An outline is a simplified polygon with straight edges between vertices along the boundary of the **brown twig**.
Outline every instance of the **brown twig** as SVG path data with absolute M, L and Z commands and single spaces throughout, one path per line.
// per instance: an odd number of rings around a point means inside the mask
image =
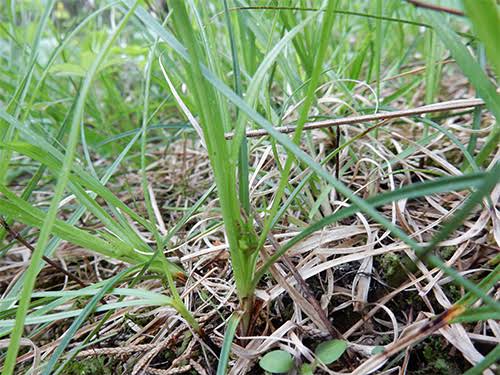
M 407 2 L 412 4 L 417 7 L 422 8 L 428 9 L 436 11 L 439 11 L 459 16 L 464 16 L 465 14 L 461 11 L 453 8 L 445 7 L 433 4 L 427 3 L 423 1 L 417 0 L 407 0 Z
M 88 284 L 75 275 L 68 271 L 58 264 L 47 257 L 42 255 L 42 259 L 48 264 L 65 275 L 69 278 L 77 283 L 83 287 L 87 287 Z M 25 239 L 18 233 L 14 231 L 4 219 L 0 216 L 0 225 L 4 227 L 7 232 L 16 240 L 27 248 L 32 252 L 36 249 Z
M 304 130 L 308 130 L 332 127 L 343 125 L 356 124 L 375 121 L 413 116 L 429 113 L 441 112 L 480 106 L 484 105 L 484 101 L 476 97 L 471 99 L 466 99 L 443 102 L 414 108 L 395 111 L 391 112 L 354 116 L 308 123 L 305 123 Z M 246 133 L 246 137 L 257 137 L 267 135 L 269 131 L 262 129 L 257 130 L 251 130 Z M 283 126 L 274 128 L 277 131 L 284 134 L 294 132 L 297 126 Z M 225 133 L 225 138 L 230 139 L 234 137 L 234 132 Z
M 340 178 L 340 152 L 336 152 L 338 153 L 335 156 L 335 178 L 338 179 Z M 336 129 L 334 148 L 336 150 L 339 148 L 340 144 L 340 140 L 341 130 L 339 125 Z

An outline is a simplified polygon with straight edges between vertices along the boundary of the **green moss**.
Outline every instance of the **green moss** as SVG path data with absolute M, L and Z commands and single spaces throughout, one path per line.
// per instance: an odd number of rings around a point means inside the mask
M 453 284 L 448 284 L 450 285 L 445 285 L 443 289 L 445 293 L 450 299 L 451 301 L 455 301 L 459 300 L 462 296 L 460 289 L 460 288 Z
M 77 361 L 72 361 L 68 364 L 66 366 L 62 373 L 65 375 L 92 375 L 96 374 L 105 375 L 111 375 L 122 374 L 119 364 L 116 360 L 112 359 L 102 356 L 96 356 L 98 357 L 93 357 L 81 359 Z
M 392 253 L 387 253 L 382 256 L 380 262 L 381 268 L 385 277 L 386 281 L 392 286 L 398 286 L 402 284 L 406 278 L 406 273 L 404 267 L 403 269 L 402 263 L 404 264 L 406 260 L 405 258 L 401 258 L 400 255 Z
M 125 319 L 127 319 L 136 324 L 140 326 L 144 326 L 148 324 L 151 320 L 149 317 L 144 317 L 144 314 L 138 315 L 130 313 L 126 313 L 125 315 Z
M 424 360 L 418 362 L 418 369 L 417 369 L 408 373 L 415 375 L 425 375 L 429 374 L 438 375 L 458 375 L 463 373 L 456 362 L 456 358 L 449 355 L 449 348 L 445 347 L 444 341 L 442 337 L 432 336 L 417 346 L 416 350 L 421 349 L 421 354 Z
M 391 278 L 393 276 L 399 271 L 400 265 L 400 259 L 398 255 L 393 253 L 385 253 L 381 258 L 381 264 L 385 274 L 387 278 Z
M 443 258 L 446 260 L 450 259 L 453 255 L 457 249 L 457 247 L 455 246 L 445 246 L 440 249 L 440 252 Z

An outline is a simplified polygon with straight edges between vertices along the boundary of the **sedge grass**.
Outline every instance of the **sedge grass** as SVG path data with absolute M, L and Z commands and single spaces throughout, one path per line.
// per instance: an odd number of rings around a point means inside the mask
M 412 170 L 418 175 L 445 175 L 435 179 L 400 187 L 395 190 L 362 198 L 351 188 L 345 173 L 363 161 L 363 155 L 356 155 L 356 145 L 368 136 L 375 144 L 385 135 L 378 125 L 347 139 L 343 135 L 324 160 L 314 160 L 319 155 L 313 135 L 302 128 L 311 118 L 311 109 L 322 108 L 316 97 L 328 92 L 328 83 L 335 81 L 346 103 L 331 118 L 351 111 L 370 111 L 370 106 L 358 100 L 357 84 L 342 79 L 364 80 L 367 67 L 374 67 L 376 102 L 388 109 L 396 99 L 408 100 L 416 89 L 425 84 L 426 101 L 431 101 L 441 77 L 436 66 L 445 45 L 495 117 L 499 118 L 498 95 L 480 63 L 476 62 L 452 27 L 428 10 L 417 10 L 426 16 L 427 47 L 419 34 L 405 53 L 406 41 L 399 30 L 423 24 L 413 21 L 415 11 L 404 4 L 383 8 L 384 1 L 377 1 L 374 15 L 363 4 L 353 3 L 344 10 L 342 2 L 330 1 L 324 8 L 312 9 L 312 2 L 301 1 L 298 9 L 292 5 L 253 10 L 245 1 L 223 2 L 213 7 L 194 0 L 169 2 L 172 13 L 163 24 L 131 0 L 119 2 L 127 9 L 128 26 L 148 36 L 147 61 L 141 105 L 129 106 L 120 96 L 115 76 L 104 68 L 104 55 L 112 53 L 110 45 L 124 26 L 124 22 L 101 43 L 101 55 L 97 55 L 72 106 L 57 101 L 57 95 L 71 96 L 75 81 L 71 78 L 64 84 L 53 76 L 71 65 L 61 65 L 51 70 L 59 55 L 94 17 L 101 21 L 108 4 L 80 23 L 58 47 L 44 69 L 30 54 L 28 70 L 16 72 L 24 84 L 16 92 L 1 75 L 2 89 L 13 93 L 10 107 L 0 109 L 3 130 L 7 132 L 0 145 L 4 169 L 0 204 L 7 219 L 42 229 L 32 264 L 3 301 L 3 336 L 14 328 L 4 373 L 11 373 L 24 324 L 49 323 L 61 318 L 76 317 L 61 348 L 44 364 L 45 371 L 63 371 L 65 364 L 88 340 L 62 357 L 72 338 L 93 311 L 102 312 L 136 304 L 173 306 L 196 329 L 197 325 L 170 276 L 182 270 L 162 257 L 181 227 L 215 194 L 222 216 L 240 308 L 228 321 L 218 373 L 224 374 L 230 355 L 231 343 L 240 324 L 240 334 L 249 333 L 254 294 L 272 265 L 292 247 L 323 228 L 353 215 L 364 215 L 410 247 L 427 265 L 435 266 L 468 292 L 467 302 L 481 300 L 485 304 L 462 319 L 476 321 L 496 316 L 499 304 L 487 293 L 498 276 L 498 269 L 492 270 L 484 283 L 475 284 L 431 253 L 459 227 L 476 207 L 491 207 L 488 197 L 498 182 L 498 167 L 493 160 L 498 140 L 498 125 L 494 125 L 482 148 L 476 152 L 477 138 L 472 137 L 467 147 L 438 119 L 418 119 L 430 132 L 379 164 L 392 175 Z M 150 126 L 152 100 L 158 105 L 156 113 L 179 106 L 181 100 L 201 125 L 215 183 L 196 203 L 184 209 L 185 215 L 166 233 L 160 233 L 146 176 L 149 129 L 166 129 L 168 125 Z M 54 315 L 53 310 L 72 298 L 69 294 L 26 316 L 28 310 L 38 307 L 33 288 L 41 254 L 52 255 L 60 240 L 50 235 L 136 266 L 134 280 L 139 281 L 149 268 L 166 278 L 170 296 L 163 300 L 145 297 L 137 302 L 125 300 L 98 307 L 99 297 L 112 292 L 113 278 L 99 290 L 96 284 L 90 307 Z M 427 242 L 409 233 L 381 212 L 383 205 L 453 191 L 468 191 L 468 195 Z M 138 214 L 105 185 L 113 173 L 130 151 L 138 155 L 147 215 Z M 448 176 L 442 170 L 427 166 L 416 168 L 403 164 L 422 148 L 432 147 L 435 137 L 452 146 L 466 162 L 464 175 Z M 271 171 L 259 173 L 274 193 L 259 201 L 252 197 L 249 175 L 254 167 L 252 156 L 261 145 L 270 145 L 281 174 L 273 177 Z M 393 92 L 385 96 L 387 75 L 398 75 L 400 67 L 412 62 L 412 51 L 423 47 L 428 49 L 425 75 L 406 80 Z M 270 232 L 280 228 L 295 208 L 302 213 L 296 221 L 302 228 L 266 260 L 258 255 Z M 41 163 L 20 199 L 8 185 L 12 182 L 13 154 Z M 92 162 L 92 148 L 99 144 L 110 153 L 129 134 L 132 139 L 100 180 L 100 169 Z M 49 212 L 34 208 L 34 193 L 39 183 L 47 178 L 46 171 L 57 178 Z M 40 115 L 36 106 L 53 102 L 55 120 L 69 118 L 50 131 L 43 127 L 35 131 L 28 125 Z M 280 124 L 287 109 L 295 107 L 298 119 L 293 140 L 275 130 L 274 124 Z M 80 204 L 68 220 L 55 218 L 66 187 Z M 74 225 L 86 210 L 106 229 L 94 236 Z M 118 130 L 108 124 L 101 125 L 109 137 L 95 141 L 96 132 L 81 127 L 82 118 L 96 123 L 124 119 Z M 474 26 L 491 60 L 495 58 L 487 33 L 493 22 Z M 254 141 L 246 138 L 246 129 L 262 127 L 270 137 Z M 328 212 L 331 194 L 352 204 L 348 207 Z M 186 86 L 171 96 L 152 99 L 160 88 L 166 91 L 185 82 Z M 73 162 L 80 133 L 86 163 Z M 153 63 L 158 53 L 170 82 L 166 84 Z M 328 162 L 339 155 L 344 163 L 333 178 Z M 90 89 L 90 82 L 98 79 L 105 99 L 101 101 Z M 375 33 L 351 21 L 360 18 L 375 22 Z M 43 16 L 33 47 L 37 51 L 48 16 Z M 264 229 L 257 233 L 252 215 L 256 213 L 265 217 Z M 346 36 L 352 35 L 364 42 L 352 53 Z M 153 242 L 147 243 L 136 231 L 137 225 L 151 235 Z M 274 99 L 273 89 L 285 97 L 283 108 Z M 142 120 L 140 128 L 127 116 L 136 112 Z M 12 320 L 12 307 L 19 300 L 18 319 Z M 219 40 L 228 45 L 227 53 L 220 53 Z M 402 169 L 394 173 L 390 166 L 403 162 Z M 32 84 L 36 80 L 34 94 L 25 98 Z M 24 43 L 12 34 L 12 45 Z M 227 131 L 235 134 L 230 141 L 225 138 Z M 476 12 L 472 22 L 483 22 Z M 95 197 L 106 200 L 104 209 Z M 385 42 L 400 46 L 386 49 Z M 480 124 L 475 122 L 474 129 L 481 130 Z
M 340 192 L 347 196 L 358 208 L 367 213 L 374 219 L 390 230 L 419 253 L 426 254 L 431 247 L 423 248 L 398 228 L 393 225 L 382 217 L 374 210 L 372 206 L 359 199 L 354 195 L 339 182 L 333 179 L 327 174 L 313 161 L 285 137 L 275 131 L 267 121 L 249 107 L 228 89 L 208 71 L 201 71 L 199 64 L 201 54 L 198 50 L 193 39 L 188 40 L 189 46 L 190 54 L 186 55 L 174 39 L 170 36 L 165 35 L 164 40 L 168 43 L 186 58 L 194 67 L 196 81 L 202 79 L 202 72 L 208 80 L 222 93 L 239 108 L 239 110 L 244 112 L 257 123 L 268 131 L 268 133 L 281 143 L 291 152 L 303 162 L 310 166 L 316 173 L 324 178 Z M 430 262 L 443 268 L 445 272 L 449 273 L 463 285 L 465 285 L 483 298 L 491 303 L 496 304 L 492 299 L 485 295 L 483 291 L 464 279 L 459 277 L 458 274 L 450 269 L 444 267 L 444 264 L 435 257 L 431 257 Z M 482 197 L 487 194 L 497 181 L 497 177 L 493 174 L 488 183 L 477 195 Z M 280 187 L 274 204 L 280 200 L 286 184 L 284 182 L 288 177 L 289 170 L 290 166 L 285 166 L 285 178 L 281 180 Z M 239 275 L 241 264 L 241 259 L 238 259 L 239 255 L 234 256 L 232 252 L 233 266 L 235 275 Z M 241 290 L 242 281 L 238 282 L 238 276 L 236 276 L 236 282 L 240 295 L 242 301 L 249 296 L 247 287 L 243 294 Z M 455 225 L 451 224 L 444 228 L 436 238 L 436 242 L 441 236 L 446 236 Z M 227 216 L 223 215 L 226 228 L 226 232 L 231 230 L 231 224 L 228 225 Z M 182 36 L 193 31 L 183 29 Z M 184 12 L 182 18 L 184 22 L 189 22 Z M 299 124 L 296 136 L 300 135 L 301 128 Z M 306 116 L 303 115 L 299 120 L 305 121 Z M 234 218 L 229 218 L 229 223 L 234 222 Z M 258 247 L 264 245 L 261 240 Z M 201 93 L 199 87 L 195 92 Z M 306 97 L 312 99 L 312 94 Z M 456 219 L 459 221 L 460 214 Z M 158 30 L 161 36 L 163 33 Z M 483 85 L 485 80 L 481 80 Z M 236 268 L 234 265 L 236 258 Z M 219 173 L 216 169 L 215 174 Z M 236 173 L 233 170 L 231 174 Z M 230 244 L 231 249 L 231 240 L 229 240 Z M 202 91 L 205 93 L 210 91 Z M 240 145 L 236 143 L 237 147 Z M 228 233 L 229 236 L 233 235 Z

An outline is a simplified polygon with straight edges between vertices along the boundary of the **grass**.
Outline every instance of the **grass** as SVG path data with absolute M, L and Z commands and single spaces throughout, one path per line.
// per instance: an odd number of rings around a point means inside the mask
M 155 344 L 144 358 L 130 351 L 132 373 L 179 369 L 245 373 L 274 345 L 294 355 L 297 364 L 312 363 L 307 351 L 329 337 L 346 341 L 349 353 L 330 365 L 330 369 L 365 373 L 383 370 L 386 362 L 420 373 L 412 354 L 429 357 L 432 346 L 409 347 L 449 323 L 457 333 L 442 340 L 460 349 L 462 371 L 482 371 L 495 362 L 491 323 L 500 310 L 491 288 L 499 280 L 495 210 L 500 172 L 498 157 L 500 102 L 495 77 L 499 65 L 492 35 L 498 32 L 498 8 L 492 0 L 484 0 L 484 9 L 467 0 L 450 5 L 465 11 L 465 17 L 397 2 L 292 1 L 276 2 L 169 0 L 164 8 L 142 1 L 123 0 L 76 7 L 68 2 L 51 1 L 45 6 L 12 1 L 0 11 L 0 58 L 4 67 L 0 73 L 0 214 L 17 234 L 34 245 L 29 255 L 4 228 L 0 228 L 0 266 L 7 273 L 0 281 L 0 337 L 9 341 L 8 350 L 0 352 L 2 375 L 28 371 L 30 354 L 19 349 L 24 337 L 43 347 L 44 359 L 35 365 L 44 374 L 72 372 L 71 362 L 84 348 L 138 347 L 146 342 Z M 485 107 L 388 119 L 375 123 L 344 124 L 337 127 L 307 130 L 306 123 L 385 111 L 389 112 L 468 97 L 475 91 Z M 370 320 L 381 307 L 390 316 L 372 320 L 378 331 L 393 327 L 395 335 L 382 352 L 367 354 L 366 334 L 381 342 L 376 333 L 366 333 L 358 324 L 346 330 L 338 312 Z M 84 289 L 60 275 L 51 281 L 41 257 L 46 256 L 89 283 Z M 386 287 L 393 271 L 384 268 L 384 259 L 407 259 L 396 268 L 405 272 L 402 286 Z M 178 360 L 154 361 L 162 349 L 172 347 L 179 336 L 187 339 Z M 404 292 L 421 299 L 425 310 L 412 312 L 415 322 L 407 319 L 406 303 L 395 297 Z M 469 337 L 473 324 L 481 325 L 483 347 L 478 350 Z M 125 316 L 131 311 L 144 318 L 128 332 Z M 435 320 L 417 333 L 411 328 L 424 323 L 426 313 Z M 438 250 L 448 246 L 457 250 L 444 261 Z M 291 137 L 276 130 L 281 124 L 294 125 Z M 265 129 L 262 137 L 246 137 L 248 130 Z M 446 296 L 443 284 L 451 284 L 458 295 Z M 62 338 L 57 339 L 56 325 L 65 321 Z M 398 324 L 409 332 L 407 340 L 399 337 Z M 297 326 L 320 332 L 318 337 L 311 336 Z M 286 320 L 279 313 L 292 301 Z M 78 306 L 78 298 L 88 298 L 85 307 Z

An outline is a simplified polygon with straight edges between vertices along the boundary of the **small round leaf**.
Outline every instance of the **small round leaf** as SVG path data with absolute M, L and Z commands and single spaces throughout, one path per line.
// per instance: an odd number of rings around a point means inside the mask
M 293 365 L 293 361 L 292 356 L 288 352 L 281 350 L 275 350 L 268 353 L 261 358 L 259 362 L 260 367 L 265 370 L 272 373 L 286 373 L 292 369 Z
M 331 364 L 341 357 L 347 348 L 347 342 L 342 340 L 329 340 L 331 341 L 324 342 L 318 345 L 315 351 L 316 356 L 318 357 L 320 361 L 327 365 Z

